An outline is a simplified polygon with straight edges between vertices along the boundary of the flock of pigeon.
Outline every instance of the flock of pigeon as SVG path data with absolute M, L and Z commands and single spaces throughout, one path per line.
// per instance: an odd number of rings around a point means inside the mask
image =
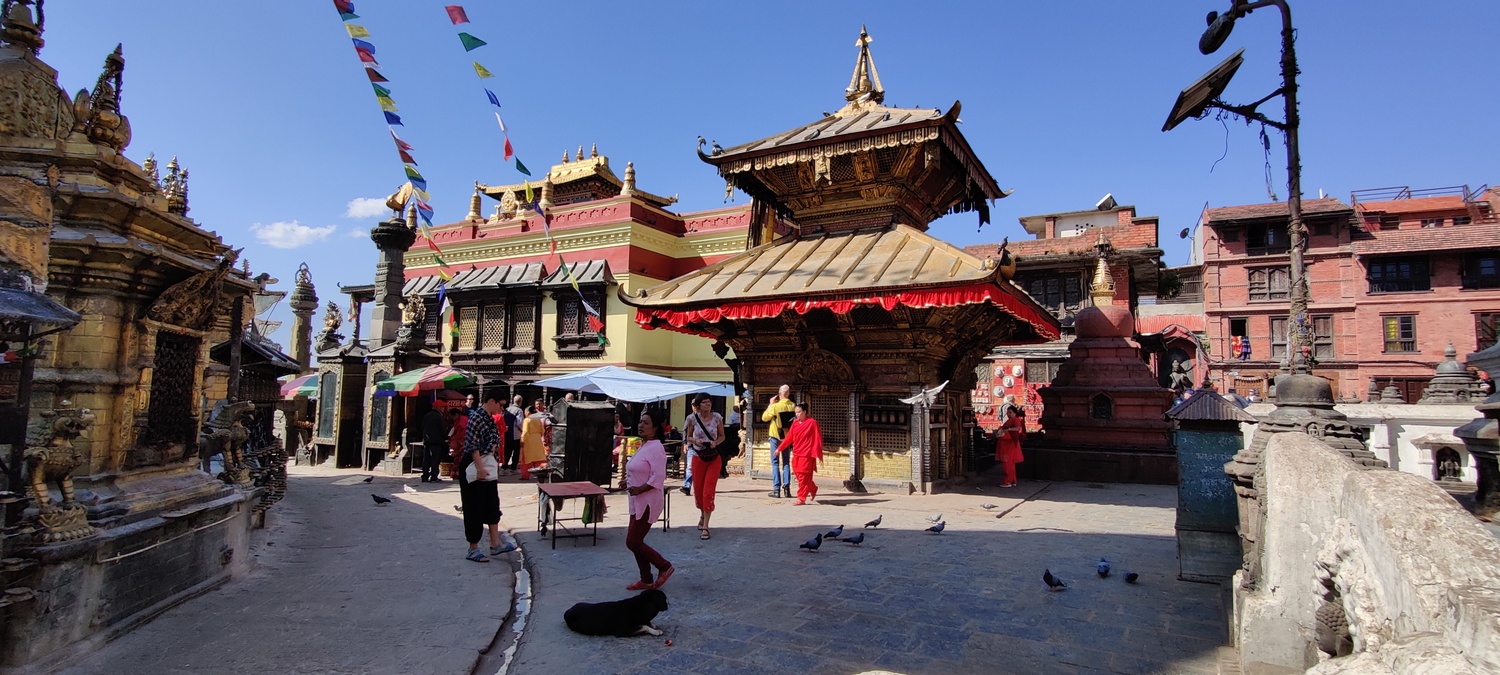
M 855 546 L 860 545 L 867 539 L 863 531 L 847 537 L 842 536 L 845 527 L 841 524 L 826 533 L 817 533 L 814 537 L 799 545 L 799 549 L 804 549 L 816 552 L 825 540 L 829 539 L 846 542 Z M 1051 591 L 1065 590 L 1068 586 L 1063 580 L 1051 573 L 1049 569 L 1044 569 L 1043 580 Z M 935 534 L 941 534 L 947 525 L 941 513 L 926 518 L 931 525 L 923 530 Z M 1102 579 L 1107 579 L 1111 574 L 1111 564 L 1102 556 L 1096 567 L 1096 574 Z M 1123 576 L 1127 584 L 1135 584 L 1139 578 L 1139 573 L 1128 570 Z M 863 525 L 865 529 L 876 528 L 881 524 L 884 515 L 881 515 Z M 980 506 L 988 511 L 998 506 L 987 503 Z

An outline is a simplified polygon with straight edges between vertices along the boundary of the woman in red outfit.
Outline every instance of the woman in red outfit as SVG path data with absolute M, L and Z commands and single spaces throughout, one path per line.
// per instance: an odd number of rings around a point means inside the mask
M 1003 409 L 1004 420 L 1000 428 L 996 448 L 996 460 L 1002 464 L 1005 475 L 999 487 L 1006 488 L 1015 487 L 1017 483 L 1016 464 L 1024 461 L 1021 445 L 1021 439 L 1024 434 L 1024 424 L 1020 408 L 1014 405 L 1005 405 Z
M 791 466 L 798 485 L 798 498 L 794 505 L 803 505 L 815 499 L 817 490 L 813 477 L 817 467 L 817 462 L 823 459 L 822 447 L 823 442 L 819 425 L 809 414 L 806 403 L 796 403 L 794 410 L 795 417 L 790 429 L 781 443 L 782 447 L 791 445 Z

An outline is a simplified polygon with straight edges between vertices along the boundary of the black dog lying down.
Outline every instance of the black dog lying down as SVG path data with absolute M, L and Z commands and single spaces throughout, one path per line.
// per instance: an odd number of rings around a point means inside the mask
M 627 637 L 641 635 L 659 636 L 664 633 L 650 625 L 656 615 L 668 609 L 667 597 L 661 590 L 648 589 L 633 597 L 618 601 L 598 603 L 577 603 L 564 613 L 564 619 L 571 630 L 585 635 Z

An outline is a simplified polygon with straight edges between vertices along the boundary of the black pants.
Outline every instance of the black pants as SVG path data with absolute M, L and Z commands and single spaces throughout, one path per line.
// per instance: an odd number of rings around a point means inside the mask
M 483 538 L 485 526 L 499 523 L 501 515 L 498 492 L 498 481 L 461 482 L 461 496 L 465 536 L 471 547 L 476 547 Z
M 440 480 L 440 462 L 448 456 L 448 449 L 444 443 L 426 442 L 424 446 L 424 458 L 422 475 L 421 480 L 426 481 Z
M 504 439 L 503 446 L 503 458 L 502 467 L 513 470 L 518 469 L 521 444 L 520 439 L 513 439 L 508 437 Z

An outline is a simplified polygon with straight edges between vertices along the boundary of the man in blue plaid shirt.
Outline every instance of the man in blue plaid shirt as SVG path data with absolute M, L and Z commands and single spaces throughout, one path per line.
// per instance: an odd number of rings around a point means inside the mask
M 501 546 L 498 526 L 501 515 L 498 492 L 498 475 L 497 461 L 485 462 L 485 456 L 494 458 L 500 450 L 502 430 L 497 426 L 501 407 L 495 397 L 489 397 L 481 407 L 469 411 L 463 456 L 459 473 L 465 532 L 468 548 L 466 559 L 476 562 L 488 562 L 489 558 L 480 550 L 479 543 L 486 525 L 489 529 L 490 555 L 497 555 L 515 550 L 514 545 Z M 472 464 L 475 469 L 475 481 L 467 480 L 467 467 Z

